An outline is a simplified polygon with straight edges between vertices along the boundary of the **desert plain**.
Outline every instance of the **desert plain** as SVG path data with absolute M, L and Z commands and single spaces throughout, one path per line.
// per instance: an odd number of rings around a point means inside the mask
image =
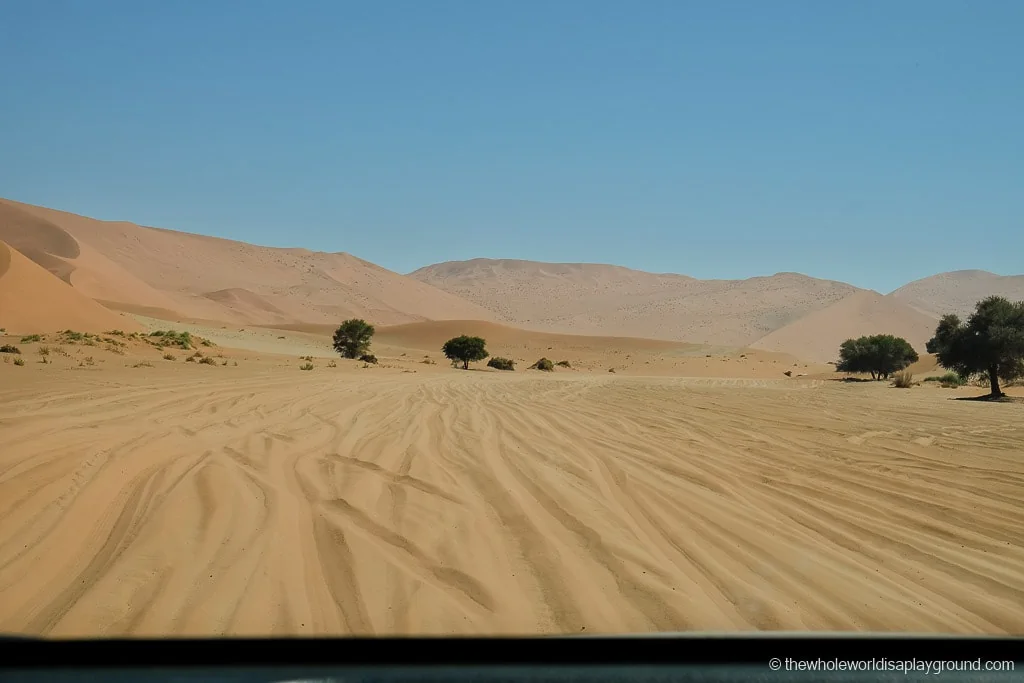
M 1024 633 L 1024 405 L 955 400 L 985 393 L 974 385 L 949 390 L 927 382 L 906 390 L 837 373 L 827 362 L 839 336 L 900 324 L 916 344 L 934 321 L 935 282 L 903 298 L 782 274 L 779 281 L 722 285 L 606 270 L 504 277 L 508 264 L 412 278 L 340 255 L 265 248 L 92 219 L 6 202 L 0 215 L 0 343 L 19 347 L 0 364 L 0 631 L 57 637 L 137 635 L 546 634 L 751 630 L 985 633 Z M 490 354 L 516 360 L 516 372 L 453 368 L 439 351 L 445 340 L 461 333 L 486 337 Z M 338 321 L 357 314 L 376 323 L 375 364 L 338 358 L 329 334 Z M 194 349 L 158 348 L 151 333 L 171 329 L 208 341 Z M 526 369 L 541 356 L 568 363 L 549 373 Z M 942 374 L 934 359 L 922 353 L 915 377 Z M 550 276 L 559 296 L 521 288 Z M 674 302 L 688 311 L 682 323 L 669 319 Z M 956 290 L 989 280 L 964 274 Z M 705 298 L 726 315 L 696 308 Z

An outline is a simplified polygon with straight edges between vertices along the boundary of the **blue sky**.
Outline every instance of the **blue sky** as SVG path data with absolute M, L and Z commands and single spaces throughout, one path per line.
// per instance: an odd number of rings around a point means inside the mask
M 413 1 L 177 0 L 173 2 L 25 0 L 0 4 L 0 196 L 89 215 L 273 245 L 349 252 L 402 273 L 438 261 L 483 257 L 598 262 L 704 277 L 742 277 L 793 270 L 885 291 L 934 272 L 974 267 L 1012 275 L 1024 270 L 1024 1 L 964 0 L 822 2 L 700 0 Z

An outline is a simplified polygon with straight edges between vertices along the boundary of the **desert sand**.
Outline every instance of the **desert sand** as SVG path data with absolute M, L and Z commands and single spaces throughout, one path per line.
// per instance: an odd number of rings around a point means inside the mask
M 142 328 L 134 319 L 109 310 L 82 294 L 0 240 L 0 326 L 12 333 L 26 334 L 55 331 L 69 328 L 85 332 L 100 332 L 115 329 L 134 331 Z
M 769 630 L 1024 633 L 1024 424 L 1021 404 L 959 401 L 985 391 L 921 383 L 908 390 L 839 376 L 830 362 L 843 338 L 879 332 L 902 334 L 923 356 L 911 369 L 919 379 L 943 372 L 922 347 L 940 312 L 962 302 L 954 283 L 1013 289 L 1018 281 L 952 273 L 916 282 L 890 296 L 792 273 L 733 281 L 705 281 L 599 265 L 480 260 L 432 266 L 405 277 L 347 254 L 278 249 L 80 216 L 0 199 L 0 345 L 19 347 L 0 361 L 0 631 L 53 636 L 171 635 L 503 634 Z M 443 341 L 461 334 L 483 336 L 491 355 L 514 359 L 516 372 L 453 369 L 440 351 Z M 377 326 L 372 348 L 378 364 L 338 359 L 329 336 L 341 318 L 362 316 Z M 190 350 L 165 346 L 169 329 L 194 334 Z M 550 374 L 526 369 L 541 357 L 565 364 Z
M 642 361 L 667 352 L 655 341 L 615 349 L 593 341 L 594 370 L 493 372 L 452 370 L 436 352 L 398 351 L 435 343 L 436 324 L 382 332 L 378 367 L 314 356 L 314 371 L 302 372 L 296 355 L 202 346 L 217 365 L 163 361 L 159 351 L 134 340 L 113 350 L 65 345 L 48 365 L 36 362 L 38 344 L 22 345 L 26 366 L 0 366 L 0 631 L 66 636 L 194 634 L 603 633 L 690 630 L 849 630 L 984 633 L 1024 632 L 1024 470 L 1020 405 L 950 401 L 982 390 L 894 389 L 883 383 L 846 383 L 821 379 L 741 376 L 761 369 L 740 356 L 714 357 L 720 377 L 633 376 L 599 370 L 624 348 Z M 287 353 L 327 343 L 317 333 L 220 328 L 222 336 L 250 336 Z M 573 351 L 553 348 L 549 357 L 571 356 Z

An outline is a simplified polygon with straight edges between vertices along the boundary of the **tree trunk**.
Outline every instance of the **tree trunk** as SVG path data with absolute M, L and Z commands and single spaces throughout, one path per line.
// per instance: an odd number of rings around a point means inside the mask
M 991 365 L 988 370 L 991 390 L 991 396 L 996 397 L 1002 395 L 998 380 L 998 365 Z
M 870 371 L 870 372 L 872 379 L 873 380 L 877 380 L 877 377 L 875 371 Z
M 464 360 L 463 368 L 466 370 L 470 369 L 469 368 L 469 362 L 468 360 Z

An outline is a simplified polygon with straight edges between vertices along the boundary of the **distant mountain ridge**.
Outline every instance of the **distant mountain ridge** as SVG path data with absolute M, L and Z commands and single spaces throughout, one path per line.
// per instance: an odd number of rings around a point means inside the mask
M 433 320 L 472 320 L 501 323 L 532 331 L 608 337 L 632 337 L 780 351 L 816 361 L 832 360 L 840 342 L 847 337 L 888 331 L 906 337 L 921 353 L 938 317 L 947 311 L 967 315 L 979 299 L 993 294 L 1024 300 L 1024 275 L 1002 276 L 975 269 L 943 273 L 911 282 L 887 295 L 840 282 L 789 272 L 732 280 L 703 280 L 682 274 L 646 272 L 616 265 L 587 263 L 552 263 L 515 259 L 474 259 L 433 264 L 403 276 L 343 252 L 328 253 L 299 248 L 274 248 L 123 222 L 101 221 L 61 211 L 0 199 L 0 240 L 43 269 L 33 276 L 35 282 L 47 273 L 84 296 L 109 308 L 170 319 L 187 318 L 255 325 L 334 324 L 345 317 L 361 317 L 381 326 Z M 71 293 L 52 287 L 68 301 Z

